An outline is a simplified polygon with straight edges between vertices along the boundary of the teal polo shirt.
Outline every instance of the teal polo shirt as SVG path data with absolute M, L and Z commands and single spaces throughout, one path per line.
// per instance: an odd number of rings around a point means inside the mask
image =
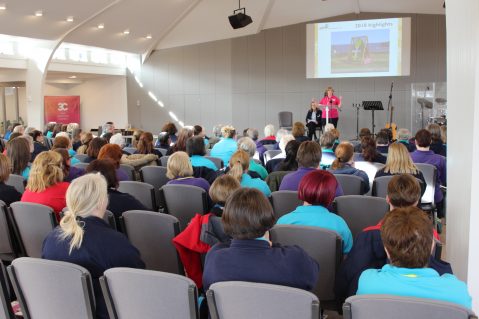
M 210 156 L 215 157 L 221 158 L 223 161 L 225 167 L 227 167 L 230 159 L 233 154 L 237 151 L 237 142 L 232 138 L 224 138 L 214 145 L 210 153 Z
M 210 160 L 202 156 L 198 155 L 193 155 L 190 157 L 190 161 L 193 167 L 201 167 L 201 166 L 209 168 L 215 171 L 219 170 L 218 169 L 218 167 Z
M 257 163 L 252 159 L 250 159 L 249 168 L 250 171 L 253 171 L 259 174 L 261 178 L 262 179 L 264 180 L 268 175 L 268 173 L 266 169 L 261 165 Z
M 271 195 L 271 191 L 267 184 L 262 180 L 258 178 L 253 178 L 249 175 L 247 174 L 243 174 L 242 177 L 241 184 L 240 182 L 241 187 L 248 188 L 255 188 L 259 190 L 267 197 Z
M 454 303 L 470 309 L 472 300 L 468 292 L 466 284 L 458 279 L 452 274 L 443 274 L 441 277 L 433 268 L 402 268 L 388 264 L 379 269 L 369 269 L 364 271 L 359 278 L 357 295 L 366 294 L 386 294 L 407 297 L 412 297 L 432 299 Z
M 282 216 L 277 222 L 277 224 L 286 224 L 306 226 L 314 226 L 332 230 L 338 233 L 342 239 L 343 243 L 343 253 L 347 254 L 351 250 L 353 243 L 352 233 L 343 218 L 330 212 L 324 207 L 317 205 L 305 205 L 301 206 L 298 206 L 295 211 Z

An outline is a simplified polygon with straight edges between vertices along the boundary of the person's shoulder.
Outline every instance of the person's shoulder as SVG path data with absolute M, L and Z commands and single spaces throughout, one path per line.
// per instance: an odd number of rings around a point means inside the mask
M 62 189 L 64 190 L 68 189 L 68 188 L 70 184 L 69 182 L 59 182 L 61 183 L 57 183 L 56 185 L 58 189 Z

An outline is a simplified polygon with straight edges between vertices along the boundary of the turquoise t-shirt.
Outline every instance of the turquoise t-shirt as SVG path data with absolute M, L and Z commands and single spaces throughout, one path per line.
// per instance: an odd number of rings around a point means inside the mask
M 233 154 L 237 151 L 237 143 L 234 139 L 230 138 L 225 138 L 220 141 L 214 145 L 209 156 L 221 158 L 223 161 L 225 167 L 227 167 L 230 159 Z
M 262 179 L 264 180 L 268 175 L 268 173 L 266 169 L 261 165 L 257 163 L 252 159 L 250 159 L 249 168 L 250 171 L 253 171 L 259 174 L 261 178 Z
M 31 168 L 32 167 L 28 166 L 23 170 L 22 175 L 22 176 L 26 182 L 28 180 Z
M 202 156 L 198 155 L 193 155 L 190 157 L 190 161 L 193 167 L 199 167 L 203 166 L 211 169 L 215 171 L 219 170 L 218 169 L 218 167 L 210 160 Z
M 347 253 L 351 250 L 353 243 L 352 233 L 343 218 L 330 212 L 324 207 L 317 205 L 304 205 L 302 206 L 298 206 L 295 211 L 282 216 L 277 222 L 277 224 L 285 224 L 320 227 L 338 232 L 343 241 L 343 253 Z
M 258 178 L 253 178 L 249 175 L 247 174 L 243 174 L 242 177 L 241 184 L 240 182 L 241 187 L 250 188 L 255 188 L 261 191 L 267 197 L 271 195 L 271 191 L 267 184 L 262 180 Z
M 466 284 L 458 279 L 452 274 L 443 274 L 441 277 L 433 268 L 402 268 L 388 264 L 379 269 L 369 269 L 364 271 L 359 278 L 357 295 L 368 294 L 384 294 L 408 297 L 424 298 L 444 301 L 454 303 L 470 309 L 472 300 L 468 292 Z

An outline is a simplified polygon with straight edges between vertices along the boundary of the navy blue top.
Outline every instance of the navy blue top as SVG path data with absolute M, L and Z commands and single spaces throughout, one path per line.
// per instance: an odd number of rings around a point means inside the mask
M 96 313 L 98 318 L 109 318 L 106 306 L 99 283 L 99 279 L 107 269 L 118 267 L 145 268 L 145 263 L 141 260 L 139 251 L 133 246 L 123 234 L 111 229 L 107 223 L 98 217 L 91 216 L 86 218 L 79 218 L 84 224 L 84 234 L 82 243 L 80 249 L 75 249 L 69 255 L 69 240 L 62 240 L 59 238 L 60 230 L 59 226 L 49 233 L 43 243 L 42 258 L 52 260 L 68 262 L 79 265 L 87 269 L 91 273 L 96 303 Z
M 242 281 L 274 284 L 293 287 L 311 291 L 316 285 L 319 273 L 319 266 L 316 261 L 307 254 L 304 250 L 297 246 L 282 246 L 275 244 L 271 247 L 267 241 L 263 240 L 234 240 L 229 244 L 223 243 L 219 243 L 212 247 L 206 257 L 203 275 L 203 279 L 204 289 L 207 290 L 211 284 L 218 282 L 229 281 Z

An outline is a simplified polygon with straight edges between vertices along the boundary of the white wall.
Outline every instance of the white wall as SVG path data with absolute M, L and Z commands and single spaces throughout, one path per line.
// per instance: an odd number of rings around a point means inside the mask
M 81 122 L 80 124 L 83 130 L 89 130 L 97 127 L 108 121 L 114 121 L 116 128 L 125 128 L 128 122 L 127 105 L 126 78 L 123 76 L 110 76 L 86 80 L 80 84 L 55 84 L 49 83 L 45 85 L 44 95 L 79 95 L 81 104 L 80 113 Z

